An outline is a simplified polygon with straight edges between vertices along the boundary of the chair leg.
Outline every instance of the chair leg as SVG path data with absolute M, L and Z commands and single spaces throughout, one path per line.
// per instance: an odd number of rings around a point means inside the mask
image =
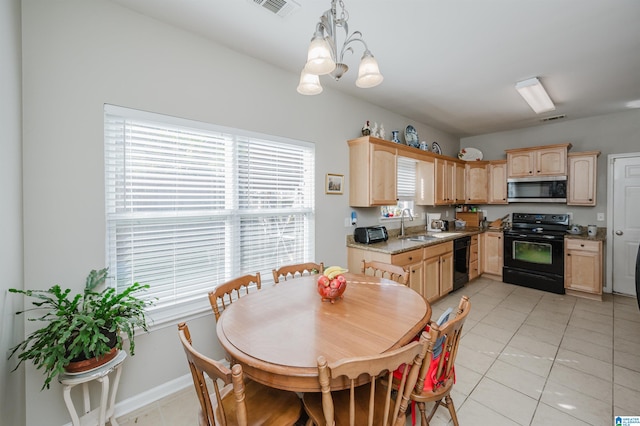
M 426 425 L 430 424 L 429 423 L 426 416 L 426 404 L 423 402 L 417 404 L 420 411 L 421 415 L 421 426 Z
M 452 421 L 454 426 L 459 426 L 457 416 L 453 402 L 452 397 L 451 399 L 450 395 L 446 395 L 445 398 L 445 402 L 451 416 Z
M 430 413 L 427 418 L 427 425 L 431 420 L 435 414 L 437 409 L 441 403 L 442 400 L 437 400 L 439 401 L 436 401 Z

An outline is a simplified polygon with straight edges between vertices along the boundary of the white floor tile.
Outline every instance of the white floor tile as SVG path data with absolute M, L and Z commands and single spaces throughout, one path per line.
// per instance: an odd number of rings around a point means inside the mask
M 529 425 L 533 417 L 537 404 L 537 400 L 529 397 L 519 392 L 515 392 L 510 388 L 499 383 L 487 377 L 484 377 L 468 398 L 475 401 L 521 425 Z
M 548 381 L 540 401 L 554 408 L 588 423 L 594 425 L 599 425 L 612 424 L 612 404 L 604 402 L 600 399 L 591 397 L 559 384 L 552 381 Z
M 487 377 L 499 383 L 524 394 L 536 400 L 538 400 L 542 394 L 546 379 L 522 369 L 502 361 L 497 360 L 491 367 L 486 374 Z

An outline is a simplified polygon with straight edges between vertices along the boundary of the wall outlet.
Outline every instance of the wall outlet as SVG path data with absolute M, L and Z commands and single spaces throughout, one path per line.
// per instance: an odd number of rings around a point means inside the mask
M 348 217 L 347 216 L 344 220 L 344 226 L 348 228 L 349 227 L 351 226 L 351 219 Z
M 567 212 L 567 215 L 569 219 L 569 222 L 572 223 L 573 221 L 573 212 Z
M 601 213 L 597 213 L 597 221 L 605 221 L 605 213 L 599 212 Z
M 446 210 L 445 215 L 445 217 L 449 217 L 449 210 Z

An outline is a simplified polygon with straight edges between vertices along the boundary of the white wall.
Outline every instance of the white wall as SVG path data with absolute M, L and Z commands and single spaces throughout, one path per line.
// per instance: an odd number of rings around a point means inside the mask
M 0 269 L 2 273 L 0 281 L 0 425 L 19 425 L 24 423 L 24 368 L 10 373 L 17 363 L 15 360 L 7 361 L 6 356 L 7 351 L 21 340 L 24 333 L 24 320 L 20 317 L 16 317 L 13 313 L 20 309 L 22 298 L 6 292 L 8 288 L 21 288 L 23 281 L 22 204 L 21 101 L 21 50 L 20 0 L 9 0 L 0 2 L 0 128 L 2 133 L 0 145 L 0 212 Z
M 640 108 L 620 113 L 554 123 L 523 129 L 464 138 L 460 142 L 461 147 L 475 147 L 483 151 L 485 160 L 506 159 L 505 149 L 509 149 L 571 142 L 572 146 L 570 152 L 593 151 L 597 150 L 601 151 L 598 161 L 597 205 L 593 207 L 579 207 L 560 204 L 545 204 L 513 203 L 506 206 L 486 206 L 489 221 L 515 211 L 529 212 L 533 210 L 543 213 L 556 212 L 573 212 L 574 223 L 582 225 L 593 224 L 606 227 L 606 222 L 596 222 L 596 212 L 606 213 L 607 195 L 607 156 L 614 153 L 637 152 L 640 146 Z
M 108 103 L 316 143 L 317 156 L 316 185 L 316 259 L 327 264 L 346 264 L 345 235 L 353 230 L 344 226 L 344 218 L 349 215 L 348 192 L 341 196 L 323 194 L 325 173 L 348 174 L 348 152 L 346 140 L 357 136 L 365 120 L 383 122 L 388 132 L 413 124 L 423 140 L 438 140 L 446 152 L 455 153 L 458 147 L 457 139 L 424 125 L 327 89 L 318 97 L 303 97 L 295 92 L 299 76 L 248 58 L 194 35 L 147 18 L 105 0 L 23 0 L 24 156 L 24 278 L 26 288 L 45 288 L 56 282 L 80 290 L 87 271 L 105 264 L 105 232 L 103 164 L 103 104 Z M 136 338 L 136 356 L 126 360 L 118 400 L 122 401 L 188 373 L 174 325 Z M 48 391 L 39 392 L 43 379 L 41 373 L 28 365 L 26 372 L 27 425 L 63 424 L 69 421 L 58 384 Z M 190 323 L 196 345 L 208 353 L 222 355 L 214 336 L 214 320 L 209 316 Z M 354 76 L 347 75 L 340 84 L 353 84 Z

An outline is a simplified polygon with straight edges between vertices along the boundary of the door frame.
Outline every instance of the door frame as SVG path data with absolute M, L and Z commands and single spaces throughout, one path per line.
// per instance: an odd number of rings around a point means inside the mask
M 613 212 L 614 202 L 613 198 L 614 190 L 614 172 L 613 165 L 615 160 L 619 159 L 636 157 L 640 158 L 640 152 L 632 152 L 634 153 L 610 154 L 607 157 L 607 218 L 606 222 L 607 228 L 607 233 L 606 237 L 609 242 L 605 241 L 606 253 L 606 277 L 605 284 L 602 292 L 613 293 L 613 239 Z

